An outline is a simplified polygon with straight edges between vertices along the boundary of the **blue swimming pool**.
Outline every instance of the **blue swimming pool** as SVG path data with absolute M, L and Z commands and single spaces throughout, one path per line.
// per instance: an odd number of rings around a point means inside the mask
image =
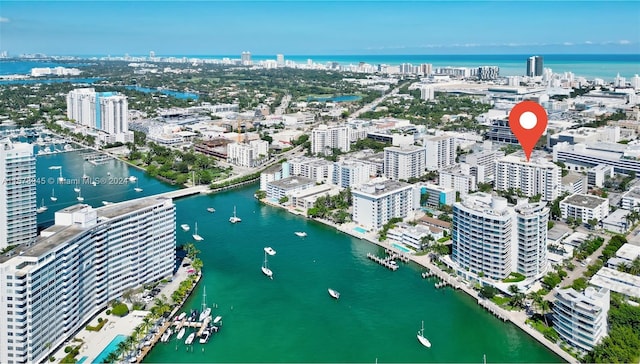
M 366 229 L 359 227 L 355 227 L 352 229 L 359 233 L 364 234 L 366 233 Z
M 77 364 L 81 364 L 86 361 L 87 357 L 88 358 L 87 356 L 84 356 L 80 358 L 76 363 Z
M 396 243 L 392 243 L 391 245 L 395 248 L 400 250 L 405 253 L 410 253 L 411 251 L 411 250 L 403 246 Z
M 109 354 L 117 349 L 119 343 L 124 341 L 127 337 L 128 336 L 124 335 L 119 334 L 107 345 L 93 361 L 93 363 L 105 363 L 106 359 Z

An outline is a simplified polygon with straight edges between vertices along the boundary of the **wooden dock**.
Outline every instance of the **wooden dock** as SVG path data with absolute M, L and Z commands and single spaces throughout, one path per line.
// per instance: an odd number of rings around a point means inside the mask
M 392 270 L 393 271 L 397 270 L 399 268 L 395 261 L 390 258 L 391 257 L 383 258 L 379 257 L 371 253 L 367 253 L 367 258 L 368 258 L 385 267 Z

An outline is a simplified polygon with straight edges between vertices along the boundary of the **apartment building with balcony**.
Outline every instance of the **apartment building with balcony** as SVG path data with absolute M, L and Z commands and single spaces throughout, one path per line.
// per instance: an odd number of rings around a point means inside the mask
M 394 180 L 407 180 L 410 178 L 417 178 L 425 174 L 426 162 L 426 155 L 424 147 L 416 146 L 406 146 L 402 147 L 388 147 L 384 148 L 384 175 L 388 178 Z
M 4 179 L 0 185 L 0 250 L 12 245 L 33 242 L 36 238 L 37 233 L 36 198 L 36 161 L 33 151 L 33 145 L 26 143 L 15 143 L 6 138 L 0 141 L 0 176 Z
M 589 351 L 600 342 L 603 337 L 607 336 L 608 331 L 607 318 L 610 305 L 610 291 L 606 288 L 600 288 L 588 287 L 583 293 L 577 292 L 573 288 L 563 289 L 559 289 L 555 294 L 556 301 L 553 306 L 553 326 L 558 333 L 560 338 L 572 346 L 582 351 Z
M 175 206 L 171 199 L 159 197 L 147 197 L 97 208 L 82 204 L 73 205 L 55 213 L 55 225 L 45 229 L 35 243 L 20 245 L 9 253 L 0 257 L 0 318 L 0 362 L 8 364 L 42 362 L 55 350 L 79 330 L 96 314 L 113 300 L 121 297 L 124 291 L 171 276 L 175 262 Z
M 562 179 L 561 168 L 553 163 L 541 158 L 533 159 L 528 161 L 520 155 L 509 155 L 497 160 L 496 165 L 495 190 L 509 191 L 509 189 L 520 190 L 525 196 L 530 197 L 540 195 L 543 201 L 552 201 L 560 195 L 562 187 Z
M 452 231 L 453 245 L 451 260 L 459 274 L 469 280 L 475 280 L 486 277 L 496 281 L 505 278 L 512 272 L 519 272 L 530 280 L 538 279 L 547 271 L 547 224 L 549 216 L 549 210 L 544 203 L 529 203 L 524 199 L 514 206 L 509 206 L 506 199 L 479 192 L 467 196 L 453 205 L 453 227 Z
M 394 181 L 375 181 L 352 189 L 353 207 L 353 221 L 369 230 L 380 230 L 382 226 L 394 217 L 405 218 L 413 211 L 413 186 L 404 182 Z
M 608 198 L 603 198 L 596 196 L 584 194 L 573 194 L 560 201 L 561 216 L 564 220 L 570 217 L 576 220 L 580 219 L 585 223 L 590 220 L 595 219 L 600 221 L 609 215 L 609 202 Z

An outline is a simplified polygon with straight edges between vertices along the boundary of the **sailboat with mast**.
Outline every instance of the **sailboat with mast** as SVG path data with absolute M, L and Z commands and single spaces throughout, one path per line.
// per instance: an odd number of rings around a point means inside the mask
M 237 217 L 236 212 L 236 206 L 234 206 L 233 215 L 234 216 L 230 217 L 229 222 L 234 224 L 242 221 L 241 218 Z
M 53 187 L 52 189 L 52 193 L 50 199 L 50 200 L 55 202 L 55 200 L 56 202 L 58 198 L 55 195 Z
M 193 235 L 192 236 L 194 240 L 199 241 L 203 241 L 204 239 L 203 237 L 198 234 L 198 226 L 196 221 L 195 223 L 195 231 Z
M 265 247 L 264 257 L 264 261 L 262 266 L 261 269 L 263 273 L 264 274 L 271 279 L 273 279 L 273 274 L 272 270 L 268 268 L 268 261 L 267 254 L 268 254 L 266 249 Z
M 211 308 L 206 306 L 206 287 L 204 287 L 203 296 L 202 310 L 199 316 L 199 321 L 202 322 L 208 317 L 211 315 Z
M 79 187 L 77 192 L 78 192 L 77 200 L 81 202 L 84 201 L 84 197 L 81 196 L 81 191 Z
M 418 331 L 417 336 L 418 341 L 424 346 L 428 348 L 432 347 L 430 341 L 426 338 L 424 336 L 424 321 L 422 321 L 422 325 L 421 330 Z
M 42 213 L 48 210 L 48 208 L 44 203 L 44 199 L 43 197 L 41 206 L 36 209 L 37 214 L 38 213 Z
M 136 180 L 136 188 L 135 186 L 134 191 L 138 192 L 142 192 L 143 190 L 143 189 L 139 187 L 138 180 Z

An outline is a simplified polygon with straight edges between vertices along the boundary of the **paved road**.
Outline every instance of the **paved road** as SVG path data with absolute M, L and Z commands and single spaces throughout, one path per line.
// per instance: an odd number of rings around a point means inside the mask
M 356 118 L 361 114 L 367 111 L 371 111 L 380 103 L 389 97 L 390 97 L 398 93 L 400 88 L 399 87 L 394 89 L 390 92 L 378 98 L 372 102 L 355 111 L 354 113 L 350 115 L 350 118 Z
M 603 236 L 605 240 L 600 248 L 599 248 L 593 253 L 589 256 L 590 260 L 589 263 L 582 266 L 580 262 L 574 257 L 571 261 L 575 266 L 573 271 L 565 270 L 569 274 L 562 281 L 559 285 L 560 288 L 571 284 L 574 280 L 583 276 L 583 273 L 587 271 L 588 265 L 596 261 L 601 254 L 609 239 L 609 237 Z M 544 298 L 544 299 L 552 302 L 556 300 L 554 296 L 558 288 L 553 288 Z

